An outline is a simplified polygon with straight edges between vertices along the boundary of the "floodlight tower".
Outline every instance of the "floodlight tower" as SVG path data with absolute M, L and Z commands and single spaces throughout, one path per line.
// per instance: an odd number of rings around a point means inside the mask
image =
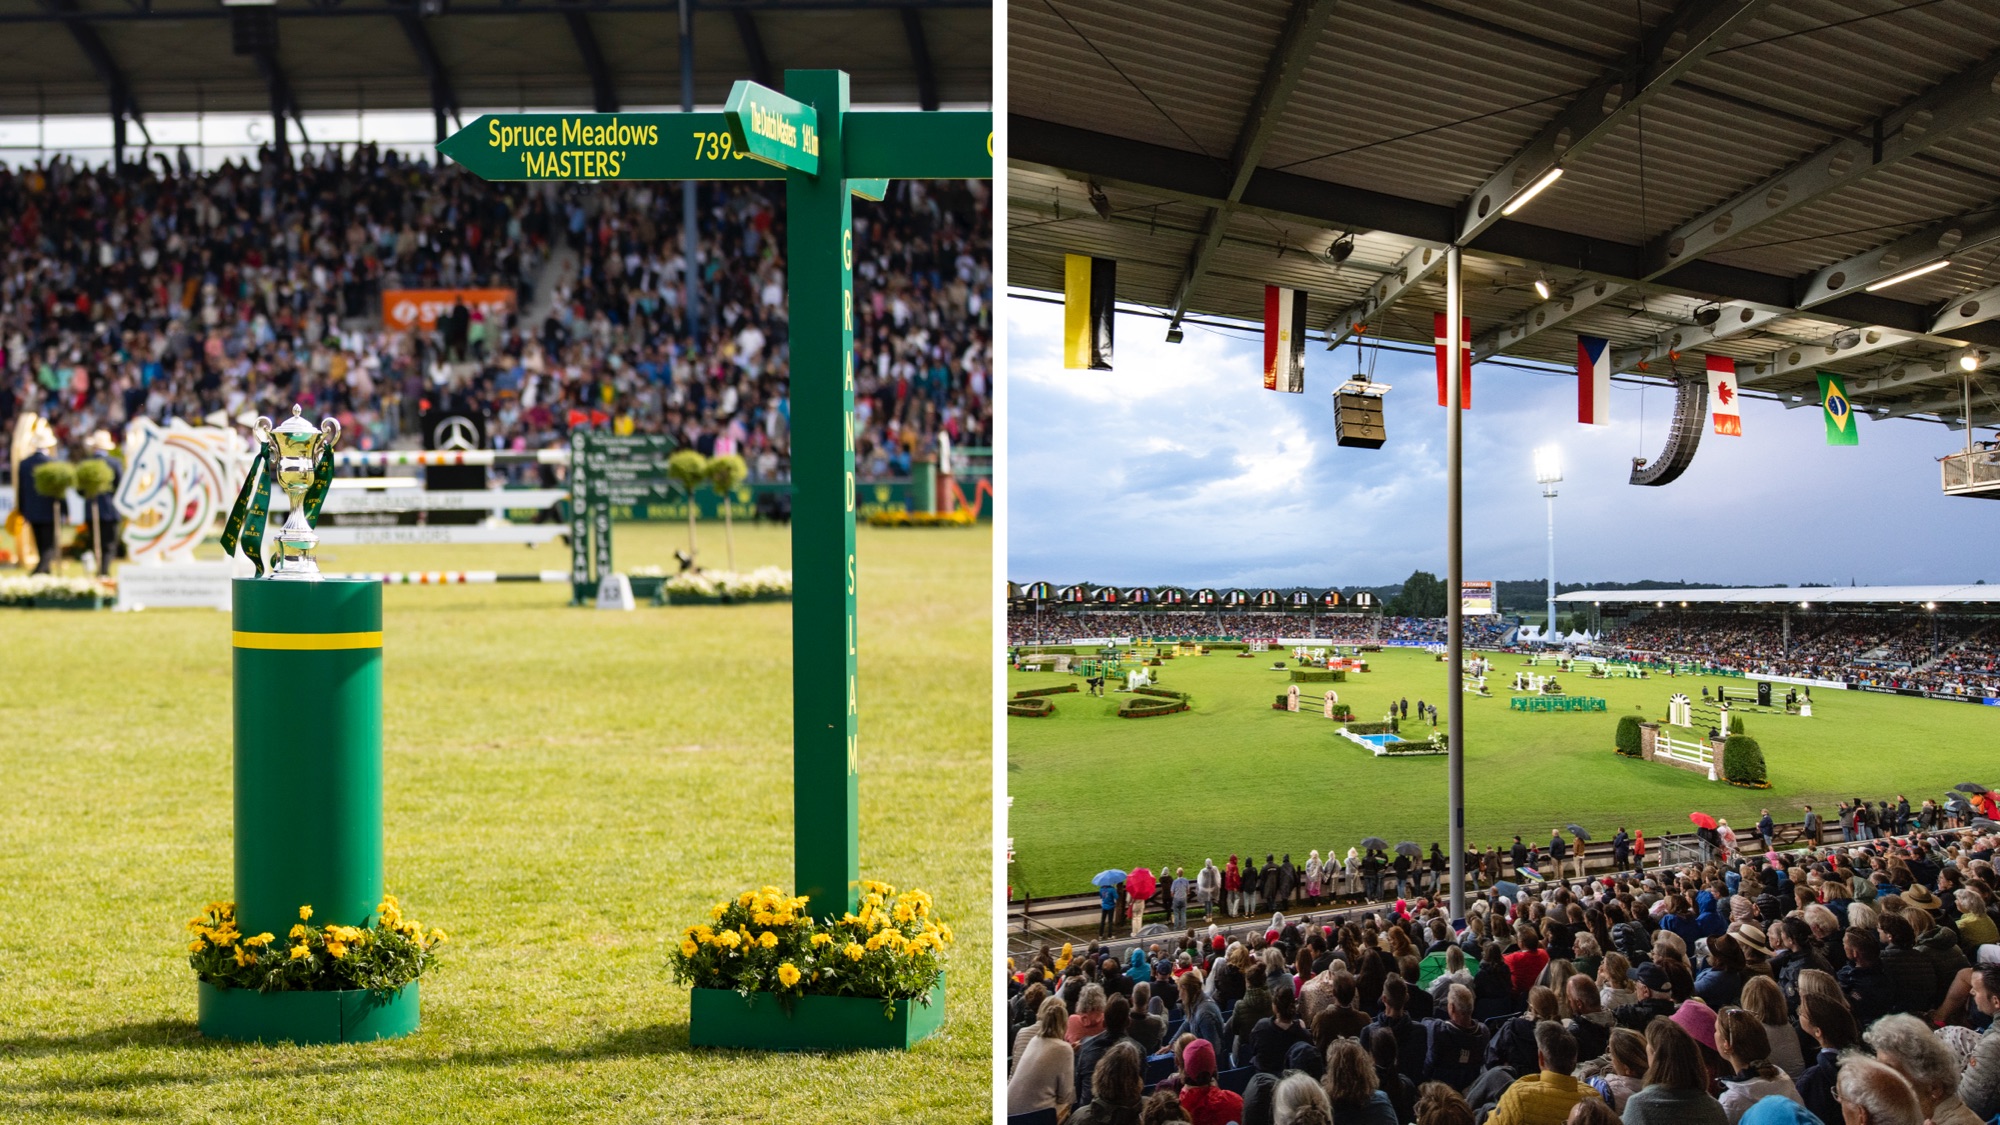
M 1556 621 L 1555 537 L 1553 501 L 1558 494 L 1555 485 L 1563 480 L 1558 447 L 1551 445 L 1536 449 L 1535 456 L 1536 481 L 1543 486 L 1543 495 L 1547 503 L 1547 620 L 1544 631 L 1544 643 L 1554 633 Z

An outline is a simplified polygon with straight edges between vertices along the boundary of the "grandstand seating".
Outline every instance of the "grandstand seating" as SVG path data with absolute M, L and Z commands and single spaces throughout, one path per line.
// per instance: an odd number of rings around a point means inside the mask
M 690 446 L 743 453 L 757 481 L 788 479 L 782 185 L 751 182 L 701 184 L 703 337 L 691 340 L 684 310 L 680 193 L 657 184 L 497 184 L 362 146 L 343 158 L 330 148 L 282 171 L 270 158 L 201 174 L 169 163 L 81 169 L 62 159 L 0 173 L 0 448 L 9 442 L 16 411 L 41 411 L 67 444 L 138 415 L 199 419 L 217 410 L 278 415 L 293 402 L 341 418 L 353 449 L 411 446 L 423 402 L 446 384 L 491 415 L 491 439 L 498 448 L 547 448 L 579 425 L 674 435 Z M 886 202 L 855 204 L 857 471 L 862 480 L 898 477 L 945 432 L 961 445 L 990 445 L 991 282 L 990 197 L 984 185 L 896 181 Z M 516 290 L 522 310 L 549 308 L 535 323 L 470 321 L 464 333 L 385 333 L 380 324 L 383 288 L 481 286 Z M 552 256 L 573 255 L 573 271 L 543 269 Z

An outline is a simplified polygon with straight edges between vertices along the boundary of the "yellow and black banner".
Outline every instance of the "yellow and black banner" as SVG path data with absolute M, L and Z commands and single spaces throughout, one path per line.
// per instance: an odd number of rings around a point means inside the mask
M 1064 368 L 1112 370 L 1115 279 L 1116 261 L 1108 259 L 1071 254 L 1065 256 L 1064 347 Z

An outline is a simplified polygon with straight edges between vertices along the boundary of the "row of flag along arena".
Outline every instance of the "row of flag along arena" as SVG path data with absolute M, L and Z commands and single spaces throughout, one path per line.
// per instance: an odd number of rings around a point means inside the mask
M 1110 370 L 1113 345 L 1113 298 L 1116 262 L 1082 255 L 1065 255 L 1064 368 Z M 1303 352 L 1307 338 L 1307 292 L 1266 285 L 1263 348 L 1264 389 L 1303 394 Z M 1580 334 L 1577 341 L 1578 423 L 1608 425 L 1612 363 L 1610 341 Z M 1725 356 L 1705 356 L 1709 410 L 1715 434 L 1742 436 L 1735 360 Z M 1821 371 L 1817 375 L 1828 445 L 1858 445 L 1858 432 L 1840 374 Z M 1446 406 L 1446 315 L 1433 314 L 1438 406 Z M 1461 408 L 1472 408 L 1470 319 L 1462 321 Z

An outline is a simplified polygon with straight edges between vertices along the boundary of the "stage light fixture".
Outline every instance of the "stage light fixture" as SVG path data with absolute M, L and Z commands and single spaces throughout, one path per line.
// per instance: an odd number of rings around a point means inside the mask
M 1950 266 L 1952 261 L 1946 257 L 1877 281 L 1864 287 L 1866 292 L 1874 292 Z
M 1534 289 L 1540 299 L 1547 300 L 1551 298 L 1552 288 L 1545 273 L 1539 273 L 1533 284 Z
M 1832 340 L 1833 347 L 1837 350 L 1846 350 L 1857 346 L 1861 341 L 1860 332 L 1850 329 L 1837 333 Z
M 1712 327 L 1719 319 L 1721 308 L 1720 304 L 1710 304 L 1699 307 L 1693 314 L 1694 323 L 1701 327 Z
M 1326 257 L 1329 263 L 1337 267 L 1344 263 L 1351 255 L 1354 249 L 1354 236 L 1350 233 L 1341 236 L 1332 243 L 1326 252 Z
M 1107 195 L 1095 181 L 1090 181 L 1087 186 L 1087 197 L 1093 209 L 1101 219 L 1110 220 L 1112 212 Z
M 1166 342 L 1173 344 L 1180 344 L 1184 338 L 1184 333 L 1182 329 L 1175 327 L 1169 329 L 1166 334 Z

